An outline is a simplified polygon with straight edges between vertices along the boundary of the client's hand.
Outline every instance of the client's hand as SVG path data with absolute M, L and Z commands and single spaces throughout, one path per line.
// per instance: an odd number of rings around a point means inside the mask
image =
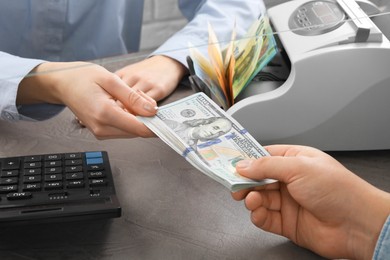
M 63 104 L 69 107 L 77 117 L 98 139 L 141 136 L 142 137 L 150 137 L 155 135 L 143 124 L 134 115 L 153 116 L 156 112 L 156 102 L 151 98 L 140 91 L 135 90 L 129 87 L 116 75 L 97 65 L 83 62 L 56 63 L 52 62 L 47 62 L 39 65 L 33 71 L 37 75 L 26 77 L 20 84 L 17 99 L 18 104 L 48 103 L 59 104 Z
M 151 57 L 140 62 L 129 65 L 117 71 L 116 74 L 131 87 L 142 91 L 151 97 L 157 100 L 160 100 L 166 97 L 171 93 L 172 93 L 180 81 L 187 72 L 186 67 L 177 61 L 165 56 L 158 55 Z
M 390 194 L 376 188 L 354 174 L 330 156 L 318 150 L 309 147 L 277 145 L 266 147 L 272 156 L 250 161 L 242 161 L 237 166 L 237 172 L 246 177 L 258 180 L 268 178 L 277 179 L 279 182 L 249 190 L 240 191 L 231 195 L 237 200 L 245 199 L 245 205 L 251 212 L 251 220 L 258 227 L 264 230 L 285 236 L 297 244 L 328 258 L 371 259 L 381 229 L 390 211 Z

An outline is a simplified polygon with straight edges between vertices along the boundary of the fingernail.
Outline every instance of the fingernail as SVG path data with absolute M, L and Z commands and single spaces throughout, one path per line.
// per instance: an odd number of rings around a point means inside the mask
M 143 108 L 148 111 L 151 112 L 155 112 L 158 108 L 158 107 L 150 105 L 152 104 L 147 103 L 145 104 L 144 104 Z
M 148 103 L 144 104 L 144 109 L 150 112 L 153 112 L 154 110 L 153 106 Z
M 244 169 L 242 168 L 247 168 L 251 166 L 252 162 L 252 160 L 242 160 L 238 162 L 237 161 L 236 167 L 240 168 Z

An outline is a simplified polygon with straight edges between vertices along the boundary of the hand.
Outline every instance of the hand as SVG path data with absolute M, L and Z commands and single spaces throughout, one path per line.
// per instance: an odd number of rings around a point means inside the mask
M 117 71 L 116 74 L 132 88 L 142 91 L 154 99 L 158 101 L 166 97 L 173 92 L 187 71 L 186 67 L 177 61 L 165 56 L 158 55 L 146 59 L 142 61 L 125 67 Z
M 258 228 L 284 236 L 301 246 L 307 248 L 327 258 L 338 258 L 371 259 L 381 229 L 390 211 L 390 195 L 374 187 L 351 172 L 330 156 L 318 150 L 308 147 L 279 145 L 266 147 L 272 156 L 250 161 L 243 161 L 237 164 L 237 172 L 246 177 L 258 180 L 268 178 L 277 179 L 279 182 L 256 188 L 252 190 L 243 190 L 231 195 L 237 200 L 245 199 L 245 205 L 251 212 L 251 220 Z
M 59 104 L 63 104 L 69 107 L 80 121 L 99 139 L 142 136 L 140 137 L 150 137 L 155 135 L 143 124 L 134 115 L 153 116 L 156 112 L 156 102 L 142 92 L 131 89 L 116 75 L 97 65 L 83 62 L 73 62 L 65 63 L 47 62 L 36 67 L 33 72 L 38 74 L 23 79 L 19 86 L 17 100 L 18 104 L 48 103 Z

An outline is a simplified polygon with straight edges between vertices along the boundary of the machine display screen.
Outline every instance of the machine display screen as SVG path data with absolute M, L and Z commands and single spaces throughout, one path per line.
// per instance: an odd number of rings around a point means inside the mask
M 327 4 L 321 4 L 319 5 L 313 5 L 313 10 L 316 14 L 317 16 L 322 17 L 320 16 L 332 15 L 332 11 L 331 10 Z
M 329 0 L 320 0 L 316 1 L 311 1 L 306 3 L 299 7 L 295 10 L 290 18 L 289 25 L 291 30 L 298 34 L 303 35 L 318 35 L 326 33 L 331 31 L 337 28 L 343 24 L 345 19 L 345 13 L 337 3 L 333 1 Z
M 338 21 L 339 17 L 335 13 L 327 4 L 323 4 L 321 5 L 315 5 L 313 6 L 313 10 L 314 12 L 321 21 L 325 24 Z

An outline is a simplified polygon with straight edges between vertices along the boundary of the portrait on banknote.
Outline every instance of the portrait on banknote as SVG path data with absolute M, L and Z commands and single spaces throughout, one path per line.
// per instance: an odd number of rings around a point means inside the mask
M 197 145 L 198 141 L 205 142 L 214 140 L 230 131 L 232 127 L 232 123 L 228 119 L 221 117 L 211 117 L 209 118 L 203 118 L 188 120 L 181 122 L 173 120 L 164 120 L 165 124 L 173 130 L 183 141 L 189 145 L 192 149 L 197 150 Z

